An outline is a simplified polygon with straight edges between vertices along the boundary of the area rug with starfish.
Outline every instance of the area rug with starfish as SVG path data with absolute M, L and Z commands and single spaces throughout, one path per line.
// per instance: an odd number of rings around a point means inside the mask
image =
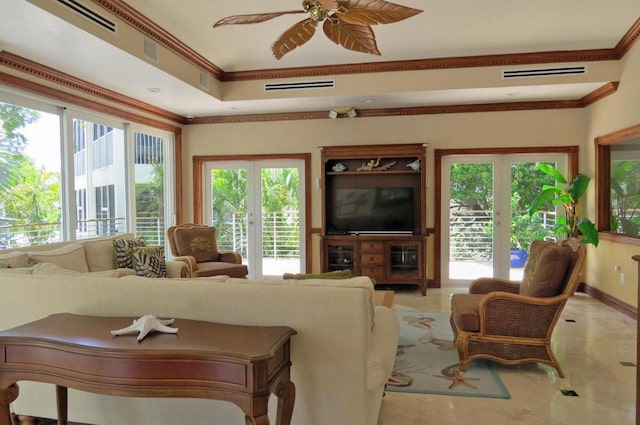
M 483 360 L 475 360 L 469 363 L 468 369 L 464 372 L 459 370 L 459 356 L 453 341 L 453 334 L 449 322 L 449 312 L 417 312 L 396 312 L 400 322 L 400 338 L 393 373 L 387 385 L 387 391 L 449 395 L 509 399 L 510 395 L 491 362 Z

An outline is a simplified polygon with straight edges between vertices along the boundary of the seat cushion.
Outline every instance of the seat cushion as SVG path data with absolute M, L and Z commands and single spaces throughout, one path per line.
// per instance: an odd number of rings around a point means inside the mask
M 454 294 L 451 299 L 451 308 L 453 320 L 459 329 L 470 332 L 478 332 L 480 327 L 479 312 L 479 307 L 483 294 Z
M 536 297 L 549 297 L 556 296 L 562 291 L 570 261 L 569 253 L 561 246 L 550 242 L 536 241 L 531 246 L 529 259 L 525 267 L 523 280 L 520 286 L 520 295 Z
M 245 278 L 248 273 L 247 265 L 222 262 L 206 262 L 204 263 L 198 263 L 195 271 L 193 272 L 192 277 L 203 277 L 221 275 L 226 275 L 230 277 Z
M 191 256 L 195 258 L 197 263 L 212 262 L 218 261 L 219 253 L 217 243 L 216 229 L 214 227 L 202 226 L 196 226 L 187 228 L 176 228 L 173 234 L 173 238 L 178 256 Z

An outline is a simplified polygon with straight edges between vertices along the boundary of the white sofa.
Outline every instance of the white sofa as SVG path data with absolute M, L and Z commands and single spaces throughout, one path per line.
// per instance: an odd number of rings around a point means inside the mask
M 177 328 L 181 318 L 238 324 L 265 325 L 288 325 L 298 332 L 292 339 L 292 360 L 291 377 L 296 387 L 296 396 L 292 425 L 376 425 L 386 381 L 391 372 L 398 342 L 398 320 L 392 309 L 372 306 L 373 285 L 368 277 L 360 277 L 343 280 L 257 281 L 224 277 L 177 279 L 144 278 L 139 276 L 109 277 L 86 274 L 67 275 L 58 272 L 38 275 L 14 273 L 0 270 L 0 329 L 6 329 L 59 312 L 93 315 L 138 317 L 147 314 L 176 319 Z M 130 398 L 99 395 L 69 390 L 69 420 L 101 425 L 144 424 L 206 424 L 231 425 L 244 423 L 244 416 L 239 408 L 230 403 L 210 400 Z M 54 418 L 55 414 L 55 390 L 51 384 L 20 382 L 20 397 L 13 403 L 13 410 L 19 414 Z M 276 398 L 271 396 L 269 411 L 271 422 L 275 424 Z

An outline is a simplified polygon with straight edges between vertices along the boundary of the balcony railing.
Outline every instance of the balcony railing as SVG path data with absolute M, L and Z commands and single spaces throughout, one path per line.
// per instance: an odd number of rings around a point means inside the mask
M 263 219 L 263 258 L 300 258 L 299 217 L 296 211 L 279 212 L 265 213 Z M 0 225 L 0 249 L 58 242 L 62 240 L 62 226 L 60 222 L 23 225 Z M 238 213 L 228 216 L 223 222 L 215 224 L 218 229 L 218 243 L 220 251 L 231 251 L 240 252 L 246 259 L 247 249 L 247 221 L 245 213 Z M 76 239 L 83 239 L 100 236 L 106 236 L 125 232 L 126 222 L 124 218 L 109 218 L 78 221 L 76 227 Z M 136 236 L 145 238 L 149 245 L 165 245 L 166 229 L 164 218 L 150 215 L 136 217 Z

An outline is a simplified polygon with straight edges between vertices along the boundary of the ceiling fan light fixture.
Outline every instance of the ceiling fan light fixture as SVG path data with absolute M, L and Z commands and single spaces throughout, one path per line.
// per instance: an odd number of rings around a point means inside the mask
M 335 110 L 331 109 L 329 112 L 328 117 L 331 119 L 336 119 L 338 115 L 338 114 Z

